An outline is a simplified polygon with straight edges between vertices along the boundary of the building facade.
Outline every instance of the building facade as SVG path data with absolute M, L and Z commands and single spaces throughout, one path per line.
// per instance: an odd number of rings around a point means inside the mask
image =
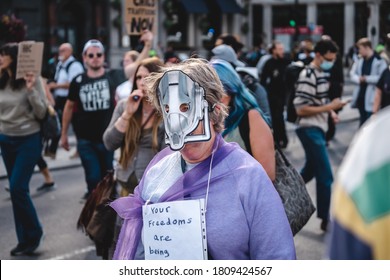
M 331 36 L 339 45 L 342 52 L 347 53 L 349 48 L 361 37 L 368 37 L 372 42 L 374 46 L 386 38 L 387 33 L 389 33 L 390 11 L 390 1 L 372 0 L 368 1 L 356 0 L 346 0 L 342 1 L 334 0 L 251 0 L 252 25 L 250 30 L 253 30 L 252 37 L 247 38 L 247 45 L 255 44 L 259 41 L 259 37 L 266 42 L 270 42 L 275 36 L 273 31 L 275 27 L 289 26 L 290 20 L 293 20 L 299 26 L 305 26 L 311 29 L 317 26 L 321 26 L 323 33 Z
M 320 34 L 330 35 L 338 44 L 344 54 L 361 37 L 371 38 L 374 46 L 386 39 L 386 35 L 390 33 L 390 0 L 346 0 L 342 1 L 334 0 L 148 0 L 158 3 L 156 40 L 154 47 L 171 45 L 176 49 L 186 51 L 193 49 L 207 51 L 213 47 L 216 37 L 223 33 L 236 34 L 248 49 L 261 44 L 265 46 L 274 39 L 281 39 L 290 45 L 301 38 L 308 37 L 316 40 Z M 123 26 L 123 13 L 125 0 L 0 0 L 0 14 L 14 14 L 23 20 L 28 28 L 26 39 L 45 42 L 45 59 L 49 58 L 62 42 L 70 42 L 74 47 L 76 56 L 80 58 L 82 47 L 86 40 L 93 38 L 101 40 L 107 49 L 107 57 L 110 67 L 118 68 L 124 51 L 137 46 L 138 36 L 126 36 Z

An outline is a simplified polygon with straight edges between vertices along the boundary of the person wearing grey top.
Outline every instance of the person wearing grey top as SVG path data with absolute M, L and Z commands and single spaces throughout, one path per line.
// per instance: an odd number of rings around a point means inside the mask
M 103 136 L 104 143 L 107 149 L 113 151 L 121 147 L 119 163 L 115 168 L 117 180 L 122 187 L 121 196 L 126 196 L 132 192 L 137 185 L 150 161 L 158 151 L 165 147 L 164 138 L 164 129 L 161 116 L 156 113 L 154 109 L 144 96 L 143 83 L 144 78 L 153 72 L 157 72 L 163 64 L 158 58 L 148 58 L 141 61 L 135 73 L 135 77 L 133 87 L 133 91 L 129 97 L 119 102 L 116 107 L 110 123 Z
M 26 255 L 33 254 L 39 247 L 43 238 L 43 230 L 41 225 L 29 191 L 29 183 L 38 160 L 41 156 L 42 146 L 40 130 L 40 121 L 45 117 L 47 110 L 47 105 L 45 101 L 45 94 L 42 80 L 31 73 L 27 73 L 24 78 L 16 79 L 18 47 L 18 43 L 9 43 L 4 45 L 0 49 L 0 145 L 2 156 L 7 172 L 17 238 L 18 242 L 17 246 L 10 251 L 11 256 Z

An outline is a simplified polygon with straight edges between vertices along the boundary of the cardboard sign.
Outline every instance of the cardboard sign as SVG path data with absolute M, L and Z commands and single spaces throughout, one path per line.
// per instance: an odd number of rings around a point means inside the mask
M 16 75 L 16 79 L 23 78 L 26 73 L 32 73 L 36 76 L 40 76 L 41 74 L 44 43 L 42 42 L 24 41 L 26 42 L 20 42 L 18 48 L 17 64 Z
M 125 3 L 124 15 L 126 30 L 129 35 L 140 35 L 145 28 L 153 32 L 152 33 L 156 34 L 157 16 L 157 8 L 158 0 L 126 0 Z
M 145 254 L 145 259 L 150 260 L 202 260 L 207 259 L 207 250 L 206 229 L 205 216 L 204 199 L 199 200 L 194 200 L 167 202 L 148 205 L 143 205 L 143 239 Z

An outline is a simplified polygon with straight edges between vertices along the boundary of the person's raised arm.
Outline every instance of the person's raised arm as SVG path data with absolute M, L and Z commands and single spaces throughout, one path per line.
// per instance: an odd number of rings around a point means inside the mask
M 144 43 L 144 46 L 140 54 L 135 62 L 128 65 L 125 69 L 125 73 L 127 78 L 133 77 L 135 73 L 138 63 L 144 59 L 149 57 L 149 52 L 152 48 L 153 34 L 152 32 L 148 30 L 144 30 L 142 36 L 140 37 L 140 41 Z

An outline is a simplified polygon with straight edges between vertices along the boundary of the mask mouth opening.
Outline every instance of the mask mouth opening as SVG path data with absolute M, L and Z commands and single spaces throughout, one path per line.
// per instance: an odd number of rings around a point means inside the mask
M 163 114 L 166 135 L 165 142 L 173 150 L 181 150 L 186 143 L 194 142 L 207 141 L 211 139 L 210 125 L 208 116 L 209 106 L 205 98 L 205 90 L 197 83 L 193 81 L 190 77 L 180 70 L 172 70 L 166 72 L 161 79 L 157 92 Z M 193 134 L 202 120 L 203 122 L 203 131 L 199 134 Z M 187 105 L 183 112 L 183 104 Z

